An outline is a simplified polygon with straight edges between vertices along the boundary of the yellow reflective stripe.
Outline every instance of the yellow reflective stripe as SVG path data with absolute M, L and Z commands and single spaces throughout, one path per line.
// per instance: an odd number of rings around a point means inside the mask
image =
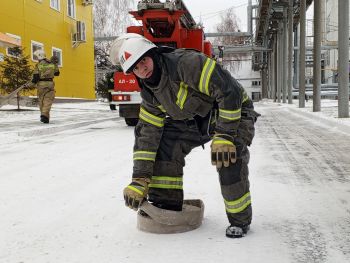
M 183 189 L 183 187 L 179 185 L 171 185 L 155 184 L 149 184 L 149 187 L 152 188 L 170 189 L 181 189 L 179 190 Z
M 149 185 L 149 187 L 153 188 L 172 189 L 183 189 L 183 182 L 182 177 L 177 177 L 159 176 L 152 176 L 151 181 L 151 182 Z
M 236 200 L 232 201 L 228 201 L 224 199 L 226 210 L 229 213 L 238 213 L 242 211 L 246 208 L 251 204 L 251 199 L 250 192 L 248 192 L 240 198 Z
M 171 181 L 175 181 L 182 182 L 182 180 L 183 182 L 182 177 L 177 177 L 161 176 L 152 176 L 152 180 L 158 180 Z
M 249 97 L 245 91 L 243 91 L 243 99 L 242 103 L 246 102 L 249 98 Z
M 213 140 L 213 144 L 221 144 L 232 145 L 234 144 L 230 141 L 220 138 L 214 138 Z
M 232 111 L 228 110 L 219 109 L 219 117 L 224 118 L 222 119 L 233 120 L 237 120 L 241 118 L 241 109 L 233 110 Z
M 136 192 L 141 195 L 142 195 L 145 193 L 134 186 L 129 185 L 129 186 L 126 187 L 130 189 L 131 189 L 131 190 Z
M 188 89 L 188 85 L 183 82 L 180 83 L 179 91 L 178 91 L 176 104 L 181 108 L 179 109 L 183 109 L 184 104 L 186 100 L 188 92 L 187 87 Z
M 56 67 L 54 65 L 50 64 L 39 64 L 38 67 L 40 69 L 53 69 Z
M 140 111 L 139 118 L 149 123 L 158 127 L 163 127 L 164 125 L 164 118 L 161 118 L 154 115 L 148 112 L 142 107 L 141 106 Z
M 209 95 L 209 83 L 211 76 L 216 64 L 216 61 L 213 60 L 209 58 L 207 58 L 203 69 L 201 75 L 200 79 L 199 88 L 200 92 L 205 93 L 203 94 Z
M 156 152 L 142 151 L 135 151 L 133 154 L 133 160 L 144 160 L 155 161 L 156 156 Z
M 158 107 L 161 111 L 165 113 L 166 111 L 162 105 L 158 105 Z

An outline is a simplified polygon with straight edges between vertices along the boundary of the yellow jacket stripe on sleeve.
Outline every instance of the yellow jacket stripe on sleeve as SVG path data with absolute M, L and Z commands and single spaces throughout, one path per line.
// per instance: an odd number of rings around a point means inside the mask
M 223 118 L 223 119 L 231 121 L 240 119 L 241 117 L 241 109 L 233 110 L 227 110 L 219 109 L 219 117 Z
M 183 109 L 185 101 L 186 101 L 187 96 L 188 92 L 187 87 L 188 89 L 188 85 L 187 85 L 183 82 L 180 83 L 179 91 L 178 91 L 176 104 L 181 108 L 179 109 Z
M 148 112 L 142 107 L 141 106 L 140 111 L 139 118 L 146 122 L 158 127 L 163 127 L 164 125 L 164 118 L 161 118 L 154 115 Z
M 207 58 L 203 69 L 201 74 L 199 86 L 199 91 L 209 96 L 209 82 L 213 71 L 215 67 L 216 63 L 215 61 L 209 58 Z

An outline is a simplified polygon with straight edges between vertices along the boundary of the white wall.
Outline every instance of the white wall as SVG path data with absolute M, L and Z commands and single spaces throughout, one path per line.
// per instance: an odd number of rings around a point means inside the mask
M 261 85 L 261 82 L 261 75 L 259 71 L 253 71 L 252 69 L 252 65 L 251 56 L 245 56 L 247 57 L 243 57 L 241 62 L 236 64 L 235 70 L 231 71 L 231 75 L 240 82 L 241 85 L 243 86 L 247 93 L 250 98 L 252 98 L 252 92 L 260 92 L 261 94 L 261 86 L 262 85 L 256 86 L 251 85 L 253 81 L 259 81 Z

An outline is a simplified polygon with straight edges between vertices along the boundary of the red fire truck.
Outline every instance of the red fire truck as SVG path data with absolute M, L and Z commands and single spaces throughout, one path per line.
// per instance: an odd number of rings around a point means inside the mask
M 128 33 L 137 33 L 145 37 L 157 45 L 163 45 L 178 48 L 189 48 L 196 49 L 204 53 L 211 58 L 212 54 L 212 46 L 210 42 L 205 40 L 203 28 L 195 22 L 182 0 L 167 0 L 164 3 L 157 0 L 152 1 L 148 0 L 142 0 L 138 3 L 137 10 L 128 12 L 137 20 L 141 21 L 142 26 L 130 26 L 126 29 Z M 137 124 L 141 99 L 140 96 L 140 89 L 137 81 L 134 75 L 128 75 L 118 71 L 114 73 L 114 89 L 110 91 L 110 108 L 115 109 L 119 105 L 119 115 L 125 119 L 127 125 L 132 126 Z

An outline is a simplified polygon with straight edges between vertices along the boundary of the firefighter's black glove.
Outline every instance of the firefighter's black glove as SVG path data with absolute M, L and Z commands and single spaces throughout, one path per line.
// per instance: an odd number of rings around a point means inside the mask
M 212 164 L 216 166 L 219 170 L 222 166 L 227 167 L 232 163 L 236 163 L 236 147 L 233 142 L 234 140 L 235 139 L 231 136 L 226 134 L 215 134 L 212 141 L 211 148 L 211 160 Z
M 124 196 L 125 204 L 128 207 L 137 211 L 140 206 L 146 197 L 148 192 L 148 185 L 150 181 L 148 178 L 134 178 L 130 184 L 126 187 L 125 187 L 123 192 Z

